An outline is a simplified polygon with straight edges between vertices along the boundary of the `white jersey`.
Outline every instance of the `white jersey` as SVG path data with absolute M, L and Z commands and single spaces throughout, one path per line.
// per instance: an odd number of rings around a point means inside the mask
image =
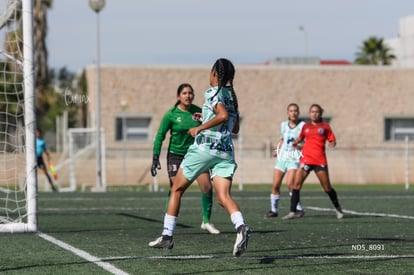
M 298 162 L 301 155 L 301 151 L 299 149 L 292 147 L 292 143 L 299 135 L 305 122 L 301 121 L 294 127 L 290 127 L 289 122 L 289 120 L 281 122 L 281 131 L 280 138 L 284 140 L 280 148 L 277 148 L 278 152 L 278 160 L 287 161 L 293 160 Z
M 231 138 L 231 134 L 235 124 L 237 116 L 237 114 L 234 108 L 233 99 L 231 92 L 228 87 L 222 87 L 219 92 L 217 86 L 211 88 L 206 91 L 204 96 L 205 100 L 202 109 L 203 123 L 207 122 L 215 117 L 214 108 L 215 104 L 223 104 L 228 113 L 229 119 L 226 121 L 209 129 L 204 130 L 197 134 L 195 138 L 195 143 L 201 151 L 207 152 L 211 155 L 226 159 L 234 159 L 234 152 L 233 143 Z

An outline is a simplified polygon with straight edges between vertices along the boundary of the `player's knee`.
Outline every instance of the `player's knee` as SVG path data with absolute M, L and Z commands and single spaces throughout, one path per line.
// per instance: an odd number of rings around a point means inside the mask
M 223 207 L 225 207 L 226 202 L 227 202 L 232 198 L 227 194 L 221 194 L 217 193 L 216 195 L 216 199 L 218 204 Z

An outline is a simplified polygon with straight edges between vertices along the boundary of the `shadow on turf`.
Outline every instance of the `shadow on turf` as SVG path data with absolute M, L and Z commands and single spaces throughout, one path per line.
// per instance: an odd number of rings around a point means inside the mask
M 133 218 L 150 222 L 155 222 L 162 225 L 163 221 L 156 219 L 145 217 L 139 216 L 134 214 L 126 213 L 118 213 L 118 215 L 128 217 Z M 177 227 L 186 228 L 193 228 L 193 226 L 183 224 L 179 223 L 176 224 Z

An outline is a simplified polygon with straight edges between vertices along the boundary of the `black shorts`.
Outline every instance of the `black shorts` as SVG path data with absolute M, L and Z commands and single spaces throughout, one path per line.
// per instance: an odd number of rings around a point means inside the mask
M 182 161 L 183 161 L 184 157 L 183 155 L 179 155 L 168 152 L 167 157 L 167 166 L 168 176 L 171 177 L 175 177 Z
M 300 163 L 299 169 L 300 168 L 306 172 L 309 173 L 312 171 L 314 171 L 316 173 L 320 171 L 328 171 L 328 166 L 326 165 L 312 165 L 308 164 Z
M 42 169 L 46 167 L 45 163 L 42 156 L 39 157 L 38 155 L 37 160 L 37 167 Z

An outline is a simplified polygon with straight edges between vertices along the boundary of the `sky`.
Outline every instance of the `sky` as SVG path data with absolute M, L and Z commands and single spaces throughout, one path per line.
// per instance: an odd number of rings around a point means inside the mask
M 273 57 L 282 57 L 303 56 L 353 61 L 356 53 L 364 40 L 371 36 L 390 38 L 398 36 L 400 18 L 414 14 L 414 1 L 406 0 L 260 0 L 253 1 L 243 0 L 145 0 L 107 0 L 104 9 L 99 13 L 100 39 L 100 65 L 212 65 L 217 58 L 224 57 L 228 58 L 236 64 L 261 64 Z M 47 43 L 49 58 L 49 67 L 58 69 L 64 67 L 75 72 L 97 63 L 97 14 L 89 8 L 88 0 L 54 0 L 52 8 L 48 12 L 48 26 Z

